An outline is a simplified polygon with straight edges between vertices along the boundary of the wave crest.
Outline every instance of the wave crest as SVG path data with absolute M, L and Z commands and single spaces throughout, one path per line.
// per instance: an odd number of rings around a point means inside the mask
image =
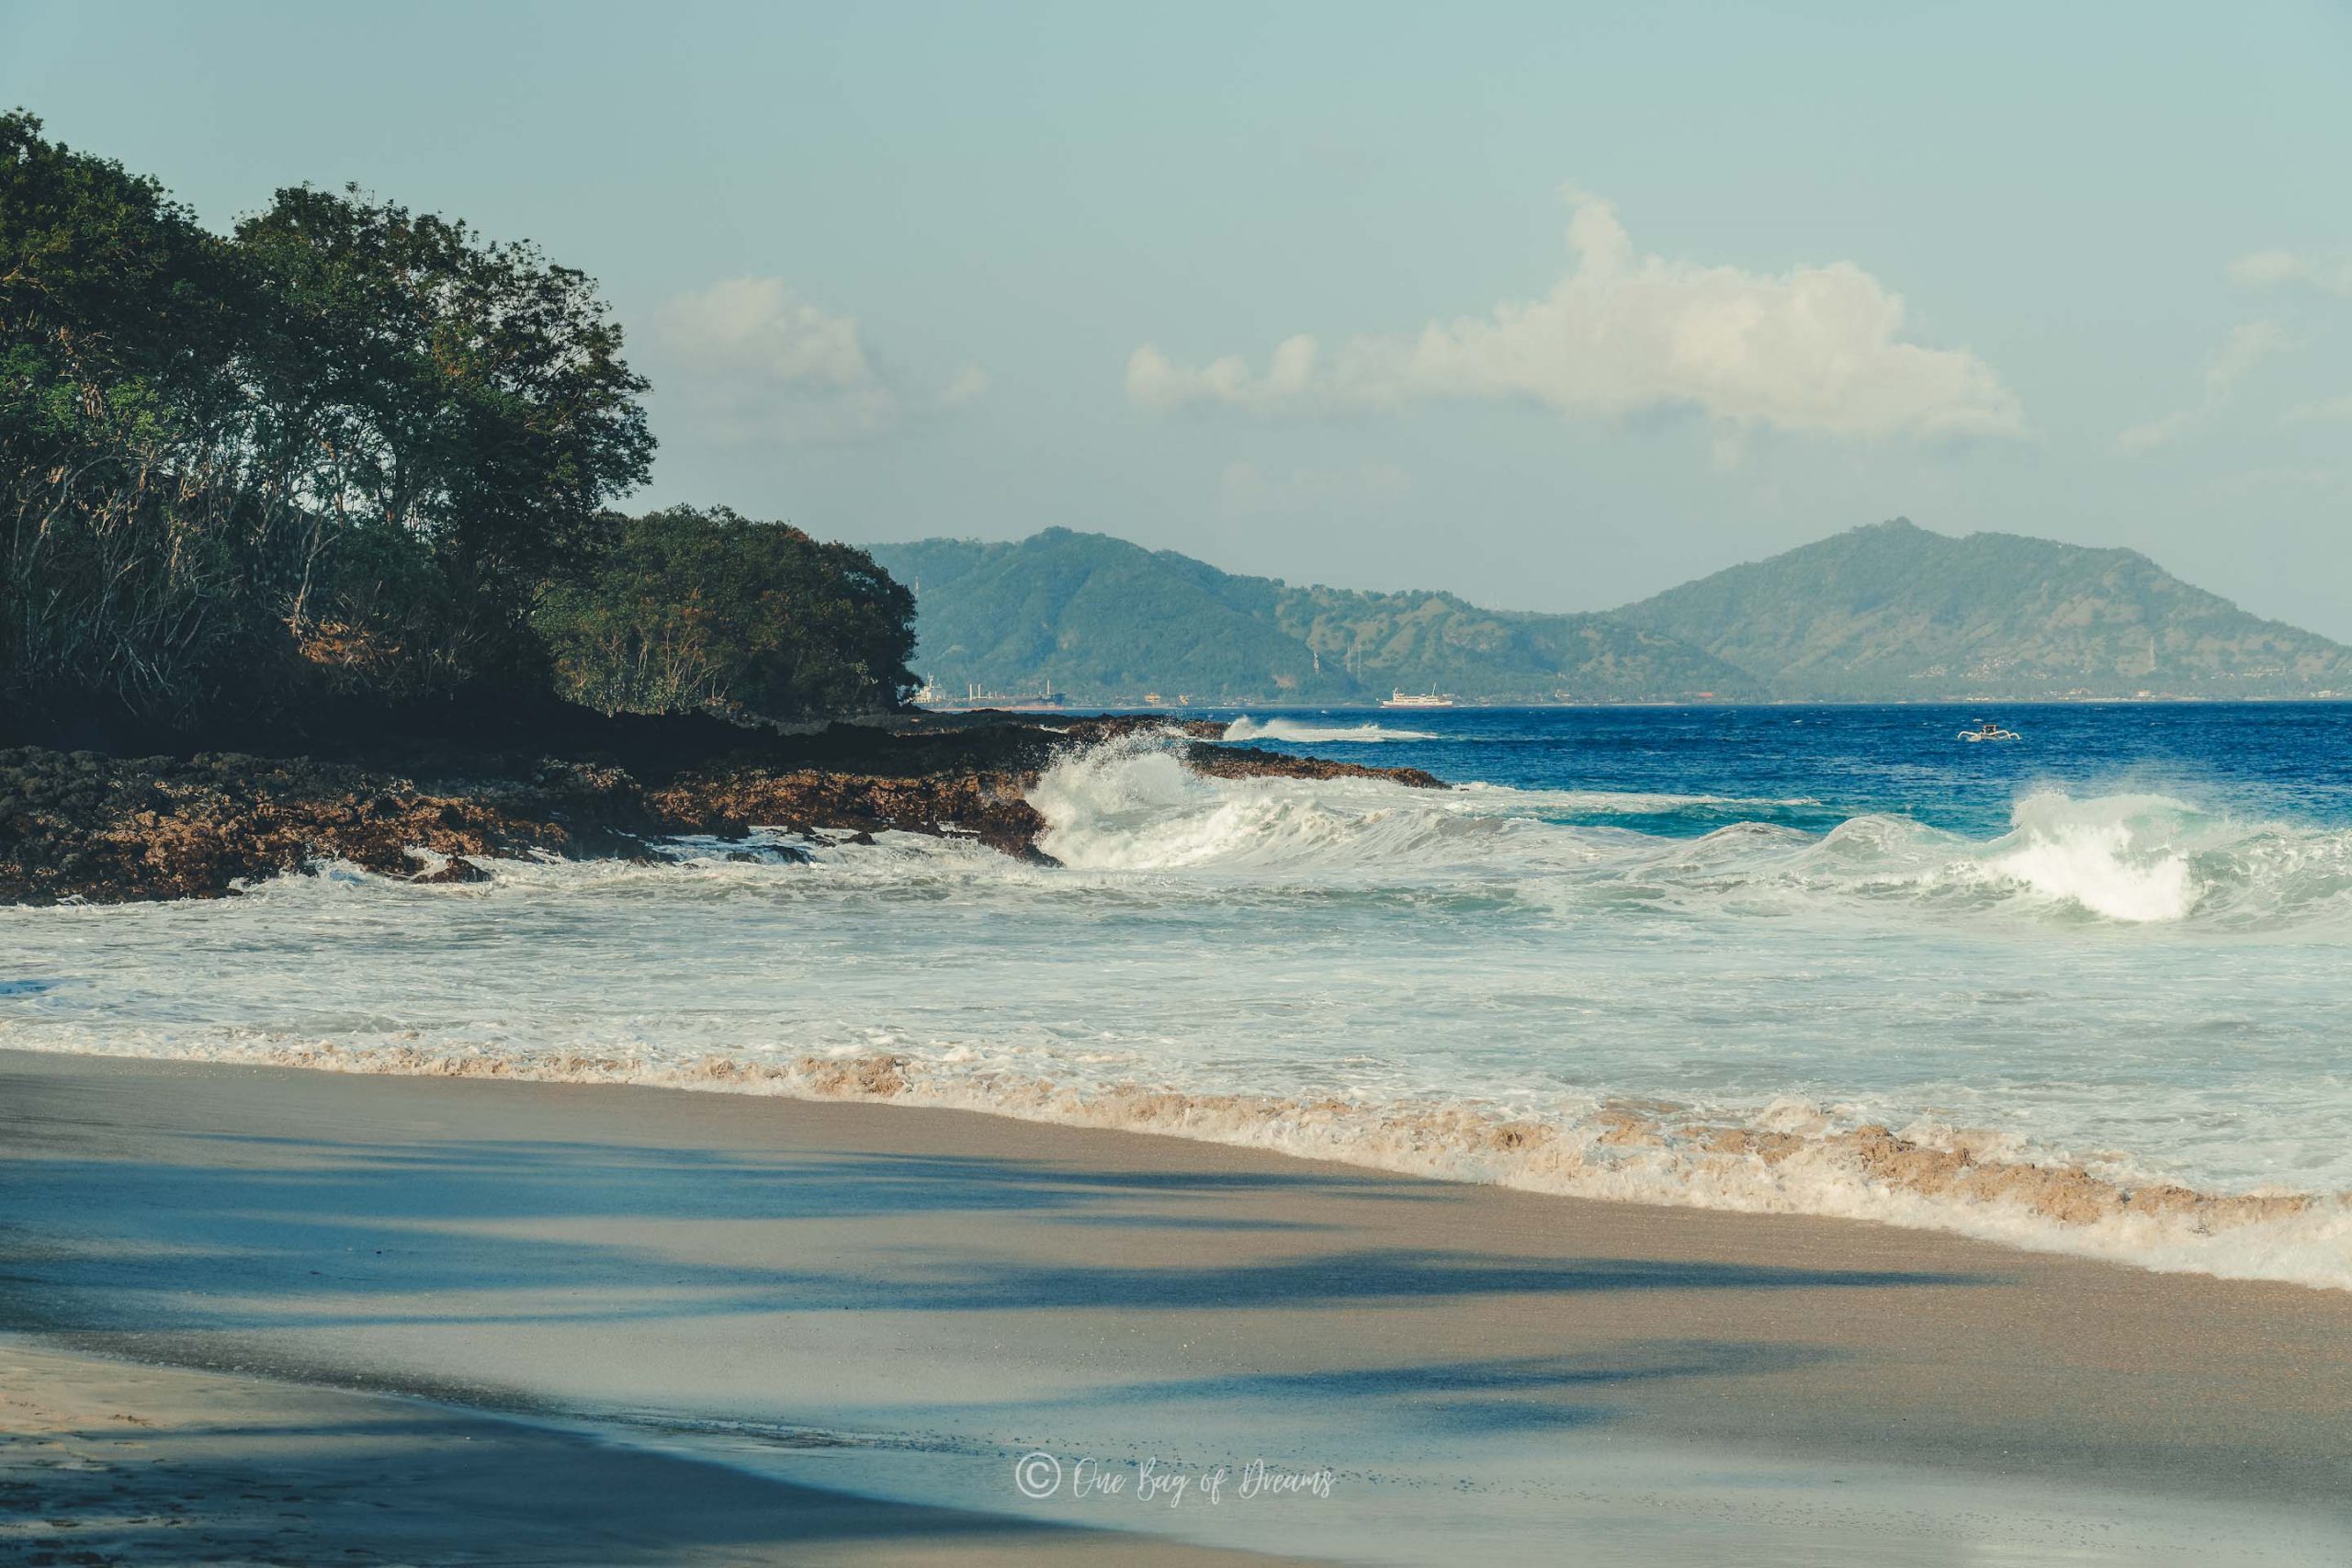
M 1431 740 L 1441 738 L 1431 732 L 1389 728 L 1374 722 L 1348 725 L 1322 725 L 1281 718 L 1255 719 L 1245 716 L 1231 721 L 1223 739 L 1235 742 L 1261 739 L 1296 742 L 1358 743 Z
M 1084 1088 L 973 1066 L 955 1053 L 934 1058 L 872 1049 L 754 1062 L 716 1055 L 679 1062 L 588 1053 L 447 1054 L 412 1045 L 254 1043 L 207 1054 L 212 1058 L 334 1071 L 650 1087 L 959 1109 L 1051 1123 L 1150 1133 L 1336 1161 L 1411 1176 L 1483 1182 L 1558 1196 L 1867 1220 L 1962 1234 L 2007 1245 L 2098 1258 L 2152 1269 L 2352 1289 L 2352 1194 L 2319 1195 L 2272 1190 L 2230 1194 L 2103 1174 L 2076 1163 L 2037 1159 L 2012 1136 L 1923 1123 L 1903 1128 L 1845 1120 L 1812 1103 L 1785 1098 L 1742 1120 L 1662 1101 L 1596 1100 L 1547 1114 L 1469 1101 L 1367 1101 L 1346 1098 L 1193 1092 L 1132 1082 Z
M 1524 897 L 1544 906 L 1636 897 L 1690 914 L 1912 908 L 1963 916 L 1993 908 L 2032 916 L 2150 926 L 2196 920 L 2246 924 L 2352 915 L 2352 833 L 2241 818 L 2159 795 L 2075 796 L 2043 789 L 2018 801 L 2007 832 L 1982 840 L 1890 815 L 1855 816 L 1821 833 L 1781 820 L 1818 802 L 1468 786 L 1438 796 L 1374 780 L 1213 779 L 1192 773 L 1166 750 L 1126 743 L 1068 759 L 1043 776 L 1028 796 L 1048 823 L 1040 843 L 1065 865 L 1080 871 L 1218 873 L 1364 879 L 1443 890 L 1450 883 L 1517 881 Z

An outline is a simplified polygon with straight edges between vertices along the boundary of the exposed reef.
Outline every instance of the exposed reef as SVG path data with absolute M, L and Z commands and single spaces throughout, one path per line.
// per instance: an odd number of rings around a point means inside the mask
M 220 897 L 252 883 L 334 859 L 418 881 L 478 880 L 478 860 L 540 853 L 577 858 L 649 856 L 659 840 L 682 835 L 741 836 L 755 827 L 857 837 L 887 829 L 968 836 L 1010 855 L 1050 864 L 1036 840 L 1047 824 L 1025 796 L 1042 771 L 1068 751 L 1141 734 L 1165 736 L 1194 770 L 1222 778 L 1378 776 L 1418 788 L 1445 787 L 1420 770 L 1374 768 L 1216 742 L 1224 725 L 1120 716 L 1041 721 L 1024 714 L 899 715 L 800 734 L 745 729 L 710 720 L 611 720 L 552 707 L 466 733 L 412 725 L 319 739 L 315 755 L 271 757 L 220 750 L 137 757 L 29 746 L 0 750 L 0 903 L 108 902 Z

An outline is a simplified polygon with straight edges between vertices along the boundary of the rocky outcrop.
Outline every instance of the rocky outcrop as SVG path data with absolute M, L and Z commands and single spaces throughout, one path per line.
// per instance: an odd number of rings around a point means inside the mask
M 480 879 L 479 860 L 529 854 L 646 857 L 658 839 L 684 834 L 739 837 L 755 827 L 865 835 L 885 829 L 968 835 L 1005 853 L 1050 864 L 1035 843 L 1046 824 L 1024 796 L 1042 769 L 1069 750 L 1169 728 L 1157 718 L 1075 719 L 1047 727 L 1006 716 L 914 716 L 888 727 L 838 726 L 813 738 L 751 737 L 734 755 L 697 755 L 690 767 L 670 767 L 640 746 L 622 767 L 609 756 L 571 761 L 437 749 L 406 760 L 325 761 L 218 753 L 140 759 L 31 748 L 0 750 L 0 903 L 107 902 L 220 897 L 271 876 L 338 859 L 380 874 L 438 882 Z M 1196 722 L 1180 729 L 1189 764 L 1215 776 L 1380 776 L 1420 787 L 1444 787 L 1419 770 L 1380 770 L 1207 742 L 1222 727 Z
M 350 765 L 223 754 L 137 760 L 19 748 L 0 752 L 0 902 L 51 903 L 74 897 L 103 902 L 216 897 L 248 883 L 325 859 L 345 860 L 382 874 L 464 876 L 432 861 L 546 852 L 576 856 L 640 852 L 644 835 L 661 830 L 661 822 L 628 774 L 578 764 L 547 763 L 528 777 L 486 779 L 429 787 Z
M 930 833 L 964 833 L 1014 857 L 1046 862 L 1035 842 L 1046 821 L 1023 795 L 1034 774 L 974 772 L 942 776 L 883 777 L 806 770 L 780 773 L 748 770 L 712 775 L 691 775 L 655 792 L 652 798 L 669 821 L 694 824 L 693 831 L 736 837 L 755 827 L 783 828 L 808 837 L 825 829 L 866 834 L 891 828 Z
M 1399 767 L 1377 767 L 1272 751 L 1259 748 L 1193 743 L 1185 750 L 1187 764 L 1205 775 L 1231 778 L 1273 776 L 1315 780 L 1357 777 L 1382 779 L 1417 788 L 1445 789 L 1444 783 L 1423 770 Z

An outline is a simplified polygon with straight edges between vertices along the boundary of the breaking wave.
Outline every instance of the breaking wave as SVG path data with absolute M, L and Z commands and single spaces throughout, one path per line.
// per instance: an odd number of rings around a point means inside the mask
M 1438 738 L 1431 733 L 1407 729 L 1392 729 L 1372 721 L 1354 725 L 1320 725 L 1281 718 L 1259 719 L 1244 716 L 1231 721 L 1223 739 L 1235 742 L 1263 739 L 1296 742 L 1358 743 L 1430 740 Z
M 0 911 L 0 1043 L 368 1071 L 610 1082 L 958 1107 L 1031 1119 L 1161 1133 L 1565 1195 L 1864 1218 L 2164 1268 L 2352 1288 L 2352 1095 L 2335 1028 L 2352 910 L 2352 832 L 2221 810 L 2167 794 L 2023 793 L 2000 830 L 1971 837 L 1887 813 L 1839 817 L 1814 799 L 1201 776 L 1165 744 L 1133 740 L 1064 759 L 1031 789 L 1057 869 L 1018 863 L 966 840 L 885 832 L 878 842 L 679 840 L 666 863 L 501 861 L 487 882 L 425 887 L 334 866 L 223 904 Z
M 1785 1096 L 1747 1117 L 1663 1101 L 1590 1099 L 1542 1114 L 1476 1100 L 1369 1101 L 1343 1097 L 1197 1092 L 1129 1082 L 1083 1087 L 1011 1073 L 964 1050 L 931 1056 L 866 1050 L 752 1061 L 721 1055 L 673 1058 L 558 1052 L 435 1051 L 415 1045 L 245 1042 L 207 1053 L 208 1058 L 331 1071 L 548 1082 L 615 1084 L 810 1100 L 848 1100 L 973 1111 L 1026 1121 L 1183 1137 L 1434 1179 L 1476 1182 L 1558 1196 L 1860 1220 L 1949 1232 L 2015 1247 L 2100 1258 L 2154 1269 L 2352 1289 L 2352 1193 L 2308 1194 L 2274 1187 L 2221 1194 L 2043 1154 L 2015 1135 L 1919 1121 L 1896 1129 Z M 156 1055 L 119 1045 L 106 1054 Z
M 2008 832 L 1980 840 L 1889 815 L 1849 818 L 1817 834 L 1776 820 L 1815 802 L 1475 786 L 1438 793 L 1373 780 L 1214 779 L 1192 773 L 1164 750 L 1114 746 L 1063 761 L 1042 778 L 1029 797 L 1049 824 L 1040 844 L 1065 865 L 1080 871 L 1351 874 L 1398 883 L 1506 875 L 1524 881 L 1540 899 L 1648 896 L 1671 907 L 1796 913 L 1812 907 L 1913 903 L 1928 909 L 2008 911 L 2129 925 L 2206 921 L 2244 924 L 2352 917 L 2352 833 L 2242 818 L 2153 794 L 2075 798 L 2053 790 L 2030 793 L 2014 806 Z

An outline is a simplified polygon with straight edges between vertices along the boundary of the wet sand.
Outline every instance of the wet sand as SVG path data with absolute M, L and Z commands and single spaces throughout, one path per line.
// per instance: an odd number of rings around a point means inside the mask
M 1176 1568 L 1272 1561 L 959 1511 L 865 1499 L 393 1396 L 362 1394 L 79 1354 L 0 1335 L 0 1562 L 33 1563 L 741 1563 L 1024 1565 L 1129 1561 Z
M 541 1420 L 498 1449 L 563 1443 L 760 1487 L 789 1482 L 964 1507 L 925 1542 L 949 1557 L 991 1544 L 972 1509 L 1345 1560 L 1431 1561 L 1442 1543 L 1499 1549 L 1575 1538 L 1588 1562 L 1973 1561 L 2342 1561 L 2352 1545 L 2352 1293 L 2145 1271 L 1849 1222 L 1598 1203 L 1399 1178 L 1228 1147 L 937 1111 L 636 1089 L 388 1077 L 0 1052 L 0 1327 L 162 1362 L 421 1394 Z M 1146 1509 L 1124 1498 L 1021 1497 L 1012 1462 L 1033 1446 L 1069 1465 L 1334 1469 L 1333 1495 Z M 813 1561 L 746 1537 L 660 1546 L 642 1561 Z M 554 1502 L 481 1514 L 483 1529 L 623 1529 Z M 43 1398 L 83 1385 L 51 1367 Z

